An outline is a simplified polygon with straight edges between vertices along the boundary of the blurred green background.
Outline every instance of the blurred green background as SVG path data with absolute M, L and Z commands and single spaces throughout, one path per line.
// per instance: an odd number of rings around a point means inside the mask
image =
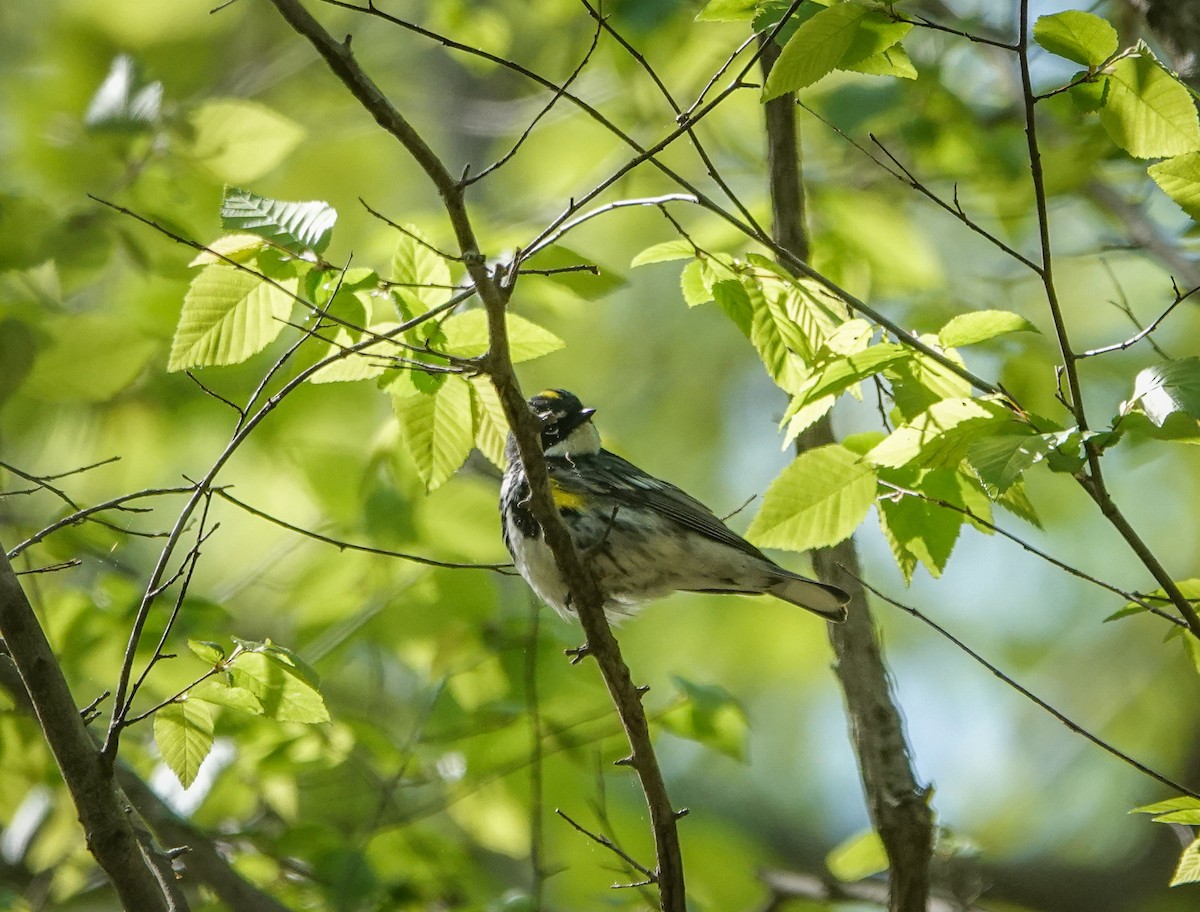
M 207 545 L 176 634 L 180 657 L 155 669 L 144 700 L 163 699 L 202 671 L 183 639 L 273 638 L 316 666 L 334 722 L 314 727 L 221 715 L 216 753 L 186 795 L 156 758 L 148 722 L 128 733 L 122 755 L 229 846 L 238 869 L 298 909 L 529 909 L 531 819 L 544 818 L 545 909 L 639 909 L 637 893 L 607 888 L 632 876 L 550 812 L 557 807 L 647 860 L 649 841 L 635 779 L 612 764 L 624 747 L 595 667 L 561 657 L 582 635 L 544 610 L 533 633 L 531 597 L 519 579 L 337 551 L 214 501 L 219 530 Z M 87 198 L 110 199 L 201 243 L 218 238 L 221 187 L 232 183 L 280 200 L 326 199 L 340 213 L 327 259 L 385 270 L 397 238 L 360 201 L 450 247 L 453 239 L 431 186 L 267 4 L 242 0 L 215 12 L 196 2 L 50 0 L 0 9 L 0 459 L 39 476 L 118 456 L 120 461 L 57 482 L 81 505 L 202 474 L 229 440 L 234 414 L 165 364 L 193 252 Z M 657 743 L 675 803 L 692 809 L 680 826 L 693 908 L 725 912 L 765 907 L 761 870 L 823 871 L 826 852 L 868 825 L 828 646 L 821 624 L 776 601 L 677 595 L 622 626 L 618 636 L 659 726 Z M 1179 839 L 1127 810 L 1170 793 L 1079 738 L 916 621 L 881 603 L 876 613 L 920 774 L 955 853 L 937 861 L 938 882 L 995 909 L 1167 912 L 1195 908 L 1197 887 L 1168 888 Z M 776 427 L 786 405 L 743 338 L 716 307 L 686 308 L 674 263 L 627 268 L 635 253 L 675 232 L 654 208 L 617 210 L 570 233 L 563 243 L 602 275 L 522 279 L 513 308 L 562 336 L 567 348 L 520 368 L 524 388 L 568 387 L 596 409 L 606 445 L 726 513 L 763 491 L 788 460 Z M 921 572 L 907 591 L 872 517 L 857 535 L 869 582 L 933 616 L 1080 724 L 1183 783 L 1200 780 L 1196 669 L 1153 618 L 1101 624 L 1121 603 L 998 538 L 967 529 L 940 580 Z M 220 476 L 237 497 L 289 521 L 346 540 L 456 561 L 502 561 L 494 477 L 480 459 L 428 497 L 399 441 L 386 397 L 362 383 L 305 387 L 266 421 Z M 1036 278 L 887 175 L 812 115 L 800 114 L 815 265 L 907 327 L 932 332 L 956 312 L 1002 307 L 1051 330 Z M 870 133 L 981 222 L 1025 252 L 1036 239 L 1012 60 L 949 36 L 916 29 L 906 44 L 922 75 L 912 83 L 837 74 L 805 93 L 804 102 L 865 146 Z M 1189 224 L 1064 96 L 1041 105 L 1060 290 L 1077 349 L 1119 341 L 1135 330 L 1115 300 L 1148 323 L 1171 301 L 1170 267 L 1129 239 L 1142 226 L 1186 257 Z M 310 3 L 452 168 L 480 169 L 510 148 L 548 96 L 521 76 L 376 19 Z M 73 812 L 34 722 L 0 698 L 0 908 L 114 909 L 85 851 Z M 80 568 L 24 578 L 81 705 L 111 686 L 157 542 L 86 524 L 61 531 L 26 553 L 27 568 L 82 557 Z M 510 162 L 473 188 L 469 199 L 488 256 L 510 252 L 630 157 L 630 151 L 578 110 L 560 101 Z M 577 1 L 390 3 L 394 14 L 562 81 L 588 51 L 595 25 Z M 1115 452 L 1106 461 L 1116 498 L 1177 579 L 1196 574 L 1196 451 L 1159 442 Z M 698 3 L 628 0 L 605 9 L 685 105 L 747 34 L 745 24 L 694 23 Z M 1153 588 L 1149 578 L 1068 478 L 1032 472 L 1028 487 L 1045 527 L 1000 521 L 1061 559 L 1127 588 Z M 651 143 L 671 128 L 673 115 L 635 61 L 604 38 L 573 89 L 635 137 Z M 764 219 L 764 155 L 757 92 L 747 89 L 720 106 L 698 131 L 726 181 Z M 1055 416 L 1053 335 L 1025 335 L 973 349 L 968 365 Z M 125 129 L 88 127 L 85 114 L 120 54 L 163 87 L 159 117 Z M 1089 403 L 1103 424 L 1155 356 L 1141 347 L 1083 363 Z M 8 548 L 64 513 L 62 504 L 44 492 L 0 498 L 0 532 Z M 203 381 L 235 402 L 246 398 L 285 340 L 241 367 L 203 369 Z M 1011 29 L 1007 4 L 910 5 L 966 29 Z M 740 238 L 702 209 L 672 209 L 702 247 L 742 253 Z M 685 682 L 727 691 L 707 737 L 679 713 Z M 1193 353 L 1200 326 L 1190 305 L 1174 315 L 1158 340 L 1173 357 Z M 603 201 L 675 190 L 645 165 L 618 182 Z M 148 532 L 169 528 L 180 502 L 160 497 L 153 513 L 115 515 L 117 524 Z M 872 392 L 834 414 L 840 433 L 879 427 Z M 540 795 L 531 785 L 531 679 L 543 734 Z M 696 156 L 678 142 L 663 159 L 711 189 Z M 1041 54 L 1034 76 L 1049 88 L 1072 75 Z M 1134 216 L 1118 217 L 1105 193 L 1134 203 Z M 2 472 L 5 492 L 29 486 Z M 166 618 L 154 617 L 145 655 Z

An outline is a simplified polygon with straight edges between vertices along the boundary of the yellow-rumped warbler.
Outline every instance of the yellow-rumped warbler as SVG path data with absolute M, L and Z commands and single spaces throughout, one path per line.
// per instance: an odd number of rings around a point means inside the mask
M 624 459 L 601 448 L 599 435 L 591 420 L 595 410 L 583 407 L 577 396 L 562 390 L 546 390 L 531 398 L 528 404 L 541 423 L 541 437 L 553 498 L 577 548 L 589 563 L 606 598 L 605 609 L 610 617 L 631 614 L 637 604 L 678 590 L 716 593 L 769 594 L 837 622 L 845 619 L 848 595 L 839 588 L 809 579 L 782 568 L 730 529 L 703 504 L 675 486 L 651 476 Z M 506 445 L 507 466 L 500 495 L 504 540 L 520 573 L 540 597 L 566 618 L 572 615 L 567 588 L 527 502 L 531 490 L 512 434 Z

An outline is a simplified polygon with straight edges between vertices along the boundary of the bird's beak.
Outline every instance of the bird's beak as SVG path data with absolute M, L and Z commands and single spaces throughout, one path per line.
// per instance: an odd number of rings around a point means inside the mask
M 595 408 L 584 408 L 581 413 L 581 424 L 591 420 L 596 410 Z

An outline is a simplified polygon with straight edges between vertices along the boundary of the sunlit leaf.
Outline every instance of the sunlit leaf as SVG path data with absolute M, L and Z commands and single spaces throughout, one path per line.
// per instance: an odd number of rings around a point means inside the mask
M 1148 172 L 1162 190 L 1194 220 L 1200 221 L 1200 152 L 1193 152 L 1164 160 L 1148 167 Z
M 880 469 L 880 479 L 914 493 L 904 493 L 889 489 L 887 484 L 882 485 L 877 503 L 880 526 L 906 582 L 910 582 L 918 565 L 923 565 L 934 578 L 941 575 L 950 557 L 966 518 L 962 512 L 942 505 L 939 500 L 962 508 L 966 506 L 962 482 L 957 471 L 942 469 L 930 471 L 908 469 Z
M 1174 156 L 1200 150 L 1200 126 L 1194 101 L 1187 88 L 1163 68 L 1148 50 L 1143 50 L 1140 55 L 1123 59 L 1116 63 L 1109 74 L 1109 89 L 1107 101 L 1100 112 L 1101 121 L 1113 142 L 1136 158 L 1157 158 Z
M 865 457 L 877 465 L 899 467 L 913 461 L 926 468 L 951 467 L 958 464 L 966 454 L 971 442 L 989 433 L 994 433 L 1014 419 L 1012 413 L 998 404 L 984 400 L 962 398 L 941 400 L 910 422 L 898 427 Z
M 189 690 L 188 695 L 190 700 L 202 700 L 208 703 L 255 715 L 264 715 L 263 702 L 250 690 L 231 683 L 232 674 L 216 674 L 204 680 Z
M 475 444 L 482 453 L 496 466 L 503 469 L 506 463 L 504 452 L 508 431 L 508 425 L 501 403 L 490 378 L 483 376 L 470 378 L 473 431 Z
M 1200 882 L 1200 839 L 1195 839 L 1185 848 L 1181 856 L 1175 872 L 1170 882 L 1170 887 L 1184 884 Z
M 208 244 L 206 249 L 201 251 L 187 264 L 192 267 L 222 263 L 232 260 L 239 263 L 249 262 L 266 244 L 266 239 L 256 234 L 238 233 L 223 236 Z
M 841 3 L 818 12 L 800 26 L 787 42 L 771 70 L 763 91 L 763 101 L 807 87 L 833 71 L 854 44 L 867 9 L 854 3 Z
M 434 250 L 428 238 L 414 225 L 406 225 L 398 240 L 392 259 L 390 280 L 394 283 L 393 290 L 405 309 L 405 316 L 410 318 L 426 312 L 448 300 L 452 293 L 452 278 L 448 261 Z
M 695 17 L 697 21 L 708 21 L 719 22 L 749 20 L 754 17 L 759 0 L 710 0 Z
M 193 133 L 192 154 L 220 180 L 232 184 L 246 184 L 260 179 L 282 163 L 306 138 L 307 132 L 303 126 L 259 102 L 243 98 L 215 98 L 202 101 L 193 108 L 187 117 Z
M 1140 371 L 1135 380 L 1133 395 L 1130 401 L 1122 409 L 1126 411 L 1139 404 L 1147 416 L 1160 428 L 1172 414 L 1181 412 L 1193 418 L 1200 418 L 1200 358 L 1195 356 L 1166 362 Z
M 1118 48 L 1118 35 L 1116 29 L 1107 21 L 1093 14 L 1075 10 L 1070 10 L 1040 17 L 1034 23 L 1033 34 L 1034 40 L 1042 47 L 1054 54 L 1090 67 L 1097 67 L 1114 54 Z
M 276 200 L 230 186 L 225 192 L 221 209 L 222 226 L 227 229 L 252 233 L 262 236 L 275 245 L 294 254 L 313 252 L 320 253 L 327 247 L 337 216 L 336 210 L 324 201 L 295 202 Z
M 852 64 L 843 64 L 838 68 L 864 74 L 907 79 L 916 79 L 919 74 L 910 57 L 903 46 L 898 44 Z
M 163 760 L 174 773 L 185 788 L 194 782 L 201 764 L 211 749 L 213 742 L 213 720 L 211 708 L 202 701 L 182 698 L 159 709 L 154 715 L 154 736 Z
M 401 397 L 393 396 L 393 403 L 408 450 L 428 491 L 438 488 L 464 464 L 474 442 L 471 389 L 466 380 L 456 375 L 447 375 L 434 393 Z
M 634 268 L 644 265 L 692 258 L 696 256 L 696 249 L 694 244 L 686 239 L 678 238 L 656 244 L 641 251 L 632 260 L 630 266 Z
M 329 721 L 329 716 L 322 698 L 311 679 L 311 673 L 287 660 L 285 656 L 269 650 L 259 651 L 250 650 L 240 653 L 229 667 L 235 685 L 252 693 L 261 704 L 265 715 L 276 720 L 306 723 L 317 723 Z
M 460 358 L 476 357 L 487 351 L 490 343 L 488 331 L 487 315 L 483 309 L 475 309 L 452 315 L 441 324 L 446 341 L 443 350 Z M 510 312 L 505 315 L 511 361 L 515 363 L 530 360 L 561 349 L 565 346 L 564 341 L 548 330 L 516 314 Z
M 764 496 L 762 506 L 750 527 L 748 537 L 758 545 L 799 551 L 836 544 L 852 534 L 874 502 L 876 483 L 873 468 L 860 457 L 839 445 L 834 444 L 806 451 L 797 457 L 771 484 Z
M 998 310 L 989 310 L 960 314 L 952 318 L 939 330 L 938 337 L 943 347 L 959 347 L 973 344 L 987 340 L 1003 334 L 1026 331 L 1038 332 L 1037 328 L 1027 320 L 1019 315 L 1011 312 Z
M 225 657 L 225 651 L 218 643 L 207 641 L 200 641 L 189 639 L 188 644 L 189 650 L 198 658 L 207 664 L 215 666 L 221 663 Z
M 282 331 L 293 309 L 294 300 L 289 291 L 294 292 L 298 284 L 295 278 L 278 283 L 269 282 L 250 272 L 225 265 L 209 265 L 197 274 L 185 295 L 182 313 L 172 343 L 168 366 L 171 372 L 193 367 L 240 363 L 269 345 Z
M 851 836 L 826 855 L 826 865 L 832 875 L 838 880 L 845 883 L 855 882 L 888 869 L 888 859 L 881 839 L 872 828 Z

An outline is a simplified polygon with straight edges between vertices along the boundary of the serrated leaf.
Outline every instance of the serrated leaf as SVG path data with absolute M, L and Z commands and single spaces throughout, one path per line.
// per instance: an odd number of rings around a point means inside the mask
M 810 346 L 802 331 L 788 312 L 787 303 L 788 290 L 776 283 L 765 284 L 747 277 L 742 283 L 750 309 L 749 339 L 757 351 L 768 373 L 780 388 L 788 392 L 795 392 L 807 377 L 807 370 L 800 355 L 811 355 Z M 733 311 L 735 322 L 742 318 L 739 311 Z M 713 287 L 715 295 L 719 286 L 724 287 L 724 282 Z M 720 304 L 723 298 L 718 294 L 717 300 Z
M 937 402 L 946 399 L 968 398 L 973 389 L 967 381 L 944 365 L 921 353 L 916 353 L 911 359 L 896 363 L 888 372 L 892 380 L 893 399 L 898 410 L 905 421 L 911 421 Z M 945 350 L 942 356 L 960 365 L 964 363 L 960 354 L 954 350 Z M 922 333 L 920 340 L 935 347 L 941 346 L 936 336 Z
M 142 78 L 138 65 L 130 55 L 120 54 L 113 59 L 108 73 L 89 103 L 84 116 L 84 125 L 90 130 L 110 130 L 136 132 L 147 130 L 160 120 L 164 85 L 159 81 L 148 81 Z
M 243 184 L 258 180 L 279 165 L 308 136 L 305 128 L 293 120 L 258 102 L 243 98 L 218 98 L 201 101 L 188 115 L 193 137 L 192 154 L 221 181 L 234 184 Z
M 888 366 L 912 356 L 912 350 L 895 343 L 882 343 L 832 361 L 816 370 L 810 379 L 804 383 L 799 392 L 793 399 L 785 418 L 789 420 L 802 406 L 827 395 L 837 395 L 852 385 L 875 375 Z
M 854 43 L 862 20 L 868 12 L 866 8 L 853 3 L 841 3 L 818 12 L 800 26 L 785 44 L 766 81 L 761 100 L 767 101 L 787 93 L 807 87 L 832 72 L 838 65 Z
M 830 851 L 826 857 L 826 865 L 832 875 L 838 880 L 844 883 L 852 883 L 888 869 L 888 859 L 880 837 L 874 830 L 868 829 L 852 836 Z
M 1074 10 L 1039 17 L 1034 24 L 1033 37 L 1038 44 L 1049 52 L 1089 67 L 1097 67 L 1114 54 L 1118 48 L 1118 35 L 1116 29 L 1107 21 L 1093 14 Z
M 474 442 L 471 391 L 466 379 L 448 374 L 434 393 L 401 397 L 393 396 L 393 405 L 400 423 L 401 433 L 427 491 L 435 490 L 457 471 L 465 461 Z
M 246 651 L 237 656 L 229 668 L 234 685 L 250 692 L 258 699 L 266 716 L 281 721 L 308 723 L 329 722 L 329 715 L 321 696 L 310 679 L 311 672 L 286 660 L 284 655 L 267 649 L 263 651 Z
M 1191 357 L 1163 363 L 1143 370 L 1135 378 L 1133 397 L 1122 410 L 1123 412 L 1139 404 L 1147 416 L 1160 428 L 1172 414 L 1181 412 L 1193 418 L 1200 418 L 1200 358 Z
M 250 262 L 266 244 L 264 237 L 247 233 L 237 233 L 220 237 L 208 245 L 206 249 L 201 251 L 188 263 L 189 267 L 226 263 L 229 259 L 239 263 Z
M 1185 598 L 1193 602 L 1200 601 L 1200 579 L 1193 578 L 1174 581 L 1176 585 Z M 1122 609 L 1105 619 L 1114 620 L 1134 614 L 1142 613 L 1146 610 L 1143 606 L 1135 602 L 1128 602 Z M 1151 604 L 1160 604 L 1165 608 L 1169 603 L 1169 599 L 1164 589 L 1159 588 L 1145 594 L 1142 599 Z M 1142 808 L 1136 808 L 1135 812 L 1142 811 Z
M 998 404 L 978 399 L 961 398 L 941 400 L 909 422 L 898 427 L 867 455 L 866 459 L 879 466 L 901 467 L 913 462 L 924 468 L 954 467 L 964 458 L 972 441 L 990 433 L 994 433 L 1014 419 L 1012 413 Z
M 674 675 L 673 680 L 686 697 L 683 705 L 670 709 L 659 720 L 663 727 L 677 735 L 697 742 L 720 753 L 738 760 L 744 760 L 749 730 L 748 720 L 743 708 L 733 695 L 718 685 L 696 683 Z
M 858 456 L 840 445 L 832 444 L 807 451 L 799 455 L 771 484 L 764 496 L 762 506 L 748 530 L 748 537 L 758 545 L 799 551 L 836 544 L 850 536 L 869 510 L 875 499 L 876 479 L 872 467 Z
M 395 283 L 394 292 L 400 300 L 404 309 L 406 318 L 417 316 L 449 300 L 452 293 L 452 281 L 449 263 L 432 248 L 427 237 L 414 225 L 405 225 L 392 258 L 391 281 Z
M 1200 839 L 1195 839 L 1186 847 L 1181 855 L 1178 865 L 1170 883 L 1171 887 L 1184 884 L 1200 882 Z
M 503 470 L 506 466 L 505 446 L 509 428 L 500 400 L 489 378 L 484 376 L 470 378 L 472 405 L 472 420 L 475 445 L 494 465 Z
M 1200 150 L 1200 126 L 1194 101 L 1187 88 L 1161 66 L 1146 49 L 1139 56 L 1122 59 L 1114 65 L 1108 75 L 1109 87 L 1108 98 L 1100 113 L 1101 121 L 1113 142 L 1133 156 L 1139 158 L 1163 158 Z
M 883 11 L 868 9 L 861 18 L 850 45 L 837 63 L 837 69 L 852 69 L 870 60 L 874 60 L 889 49 L 895 47 L 912 29 L 912 24 L 905 21 L 897 21 Z
M 194 782 L 201 764 L 211 749 L 213 742 L 213 720 L 211 708 L 204 702 L 182 698 L 155 711 L 153 724 L 155 741 L 165 763 L 175 774 L 185 789 Z
M 203 662 L 212 666 L 218 665 L 225 659 L 225 651 L 220 644 L 209 641 L 200 641 L 189 639 L 188 644 L 189 650 Z
M 442 350 L 461 358 L 477 357 L 487 351 L 490 343 L 486 313 L 481 308 L 452 315 L 441 324 L 446 341 Z M 548 330 L 514 313 L 506 313 L 505 320 L 508 333 L 511 360 L 515 363 L 531 360 L 561 349 L 565 347 L 563 340 Z
M 1038 332 L 1037 328 L 1026 319 L 1015 313 L 999 310 L 982 311 L 960 314 L 952 318 L 939 330 L 938 338 L 942 346 L 949 348 L 975 344 L 1003 334 L 1028 331 Z
M 170 372 L 193 367 L 240 363 L 263 349 L 278 337 L 292 311 L 298 279 L 292 279 L 273 284 L 247 271 L 224 265 L 212 265 L 204 268 L 193 280 L 185 296 L 182 312 L 172 343 L 168 366 Z
M 678 238 L 656 244 L 641 251 L 632 259 L 630 267 L 635 268 L 649 264 L 695 258 L 696 254 L 696 249 L 693 243 L 683 238 Z
M 890 490 L 885 483 L 877 503 L 880 526 L 906 583 L 910 583 L 918 565 L 923 565 L 933 578 L 939 577 L 945 568 L 966 518 L 963 514 L 922 497 Z M 960 506 L 965 506 L 958 472 L 944 469 L 931 471 L 885 469 L 880 471 L 880 479 L 908 490 L 915 490 L 931 498 Z
M 295 202 L 275 200 L 233 187 L 226 187 L 220 214 L 223 228 L 248 232 L 264 237 L 273 244 L 294 254 L 321 253 L 328 245 L 337 216 L 336 210 L 324 201 Z
M 380 339 L 353 353 L 347 355 L 318 369 L 309 377 L 308 382 L 316 384 L 360 381 L 379 377 L 395 365 L 390 359 L 411 354 L 390 337 Z M 338 327 L 326 355 L 327 357 L 342 352 L 361 341 L 345 327 Z M 370 333 L 381 337 L 396 330 L 401 324 L 386 322 L 369 327 Z
M 983 481 L 994 489 L 997 494 L 1002 494 L 1018 481 L 1024 472 L 1043 458 L 1057 445 L 1058 435 L 1039 435 L 1027 433 L 991 435 L 971 442 L 967 450 L 968 459 Z
M 1161 189 L 1194 220 L 1200 221 L 1200 152 L 1194 152 L 1167 159 L 1150 166 L 1147 171 Z
M 230 679 L 233 675 L 215 675 L 206 679 L 190 689 L 188 695 L 190 700 L 202 700 L 211 704 L 254 715 L 264 715 L 264 705 L 253 692 L 245 688 L 232 684 Z

